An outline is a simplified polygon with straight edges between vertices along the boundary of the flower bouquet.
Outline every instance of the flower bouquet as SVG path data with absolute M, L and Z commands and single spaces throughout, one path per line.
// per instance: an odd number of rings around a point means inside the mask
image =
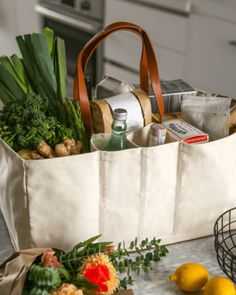
M 6 261 L 0 267 L 0 294 L 9 295 L 84 295 L 110 295 L 119 292 L 116 294 L 132 294 L 132 291 L 119 291 L 119 289 L 124 289 L 133 284 L 132 272 L 140 273 L 140 271 L 148 272 L 151 268 L 153 262 L 158 262 L 162 256 L 165 256 L 168 252 L 167 248 L 163 245 L 155 238 L 151 240 L 146 239 L 138 243 L 137 239 L 133 240 L 127 248 L 124 243 L 120 243 L 116 249 L 111 242 L 95 242 L 101 236 L 96 236 L 76 245 L 73 249 L 68 252 L 56 249 L 44 248 L 38 248 L 20 251 L 15 253 Z

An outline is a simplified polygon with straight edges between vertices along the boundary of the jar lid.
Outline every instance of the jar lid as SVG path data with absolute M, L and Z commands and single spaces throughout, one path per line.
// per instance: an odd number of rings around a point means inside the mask
M 163 132 L 162 133 L 166 132 L 167 129 L 165 125 L 156 123 L 153 123 L 151 126 L 151 130 L 152 134 L 158 135 L 159 132 Z
M 127 118 L 127 112 L 126 110 L 121 108 L 118 108 L 114 110 L 113 113 L 113 119 L 116 120 L 126 120 Z

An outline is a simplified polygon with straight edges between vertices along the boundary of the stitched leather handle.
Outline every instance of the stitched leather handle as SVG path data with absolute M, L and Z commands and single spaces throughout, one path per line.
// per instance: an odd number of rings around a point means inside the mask
M 140 73 L 142 73 L 142 75 L 140 75 L 140 83 L 141 89 L 148 93 L 149 89 L 148 72 L 148 68 L 146 56 L 146 52 L 140 28 L 137 28 L 137 26 L 130 23 L 124 22 L 118 22 L 112 24 L 105 28 L 104 33 L 105 31 L 105 34 L 99 38 L 94 38 L 90 40 L 86 46 L 86 53 L 83 55 L 82 64 L 83 71 L 86 72 L 85 71 L 87 64 L 95 50 L 100 42 L 106 38 L 106 36 L 119 29 L 123 29 L 124 25 L 126 26 L 127 30 L 131 31 L 135 33 L 141 38 L 142 42 L 142 51 L 140 65 Z
M 87 130 L 91 133 L 92 127 L 92 120 L 89 102 L 82 93 L 81 95 L 79 87 L 86 88 L 84 81 L 78 79 L 81 75 L 84 76 L 86 66 L 91 56 L 97 47 L 99 43 L 103 40 L 110 34 L 116 31 L 121 30 L 128 30 L 135 33 L 143 40 L 140 28 L 130 23 L 119 22 L 112 24 L 96 35 L 87 43 L 80 53 L 78 58 L 77 65 L 77 74 L 75 79 L 74 88 L 74 98 L 80 101 L 81 110 L 81 114 Z M 140 87 L 146 92 L 148 92 L 149 83 L 148 82 L 148 68 L 145 49 L 144 42 L 142 42 L 142 56 L 140 64 L 140 73 L 143 73 L 140 76 Z M 82 71 L 81 67 L 82 65 Z
M 84 75 L 87 64 L 91 56 L 97 47 L 99 43 L 103 40 L 109 35 L 114 32 L 122 30 L 134 32 L 136 34 L 141 38 L 142 42 L 142 54 L 140 64 L 140 83 L 141 89 L 148 93 L 148 73 L 151 82 L 159 111 L 161 118 L 164 112 L 164 100 L 162 94 L 159 75 L 157 63 L 155 55 L 154 50 L 147 32 L 140 27 L 134 24 L 126 22 L 118 22 L 112 24 L 96 35 L 89 41 L 81 51 L 78 57 L 77 62 L 77 66 L 74 84 L 74 99 L 80 102 L 81 114 L 83 120 L 86 128 L 90 135 L 92 132 L 92 119 L 89 101 L 87 93 L 85 80 Z

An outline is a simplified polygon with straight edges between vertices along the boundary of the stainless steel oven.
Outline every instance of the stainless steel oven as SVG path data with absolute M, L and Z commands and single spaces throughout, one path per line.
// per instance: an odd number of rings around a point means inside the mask
M 72 95 L 73 83 L 73 78 L 75 73 L 77 56 L 80 51 L 83 47 L 96 33 L 102 29 L 103 25 L 103 10 L 104 4 L 103 0 L 40 0 L 36 6 L 36 11 L 42 16 L 42 27 L 46 26 L 52 28 L 57 36 L 59 36 L 65 40 L 67 60 L 68 84 L 68 89 L 69 95 Z M 103 58 L 103 50 L 102 46 L 99 46 L 88 65 L 86 72 L 86 76 L 90 78 L 91 76 L 91 82 L 93 86 L 102 78 L 103 72 L 102 60 Z M 90 79 L 87 79 L 88 83 L 90 83 Z

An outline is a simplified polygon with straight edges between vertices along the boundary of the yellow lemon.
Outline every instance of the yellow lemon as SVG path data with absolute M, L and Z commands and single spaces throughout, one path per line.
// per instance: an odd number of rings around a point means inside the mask
M 169 277 L 171 281 L 174 281 L 179 288 L 183 291 L 190 292 L 194 292 L 198 291 L 204 287 L 208 280 L 209 274 L 206 268 L 203 266 L 199 264 L 192 262 L 184 264 L 176 269 L 175 273 L 174 273 Z
M 205 287 L 204 291 L 204 295 L 235 295 L 236 293 L 234 285 L 232 282 L 232 281 L 225 277 L 220 276 L 216 276 L 208 281 Z

